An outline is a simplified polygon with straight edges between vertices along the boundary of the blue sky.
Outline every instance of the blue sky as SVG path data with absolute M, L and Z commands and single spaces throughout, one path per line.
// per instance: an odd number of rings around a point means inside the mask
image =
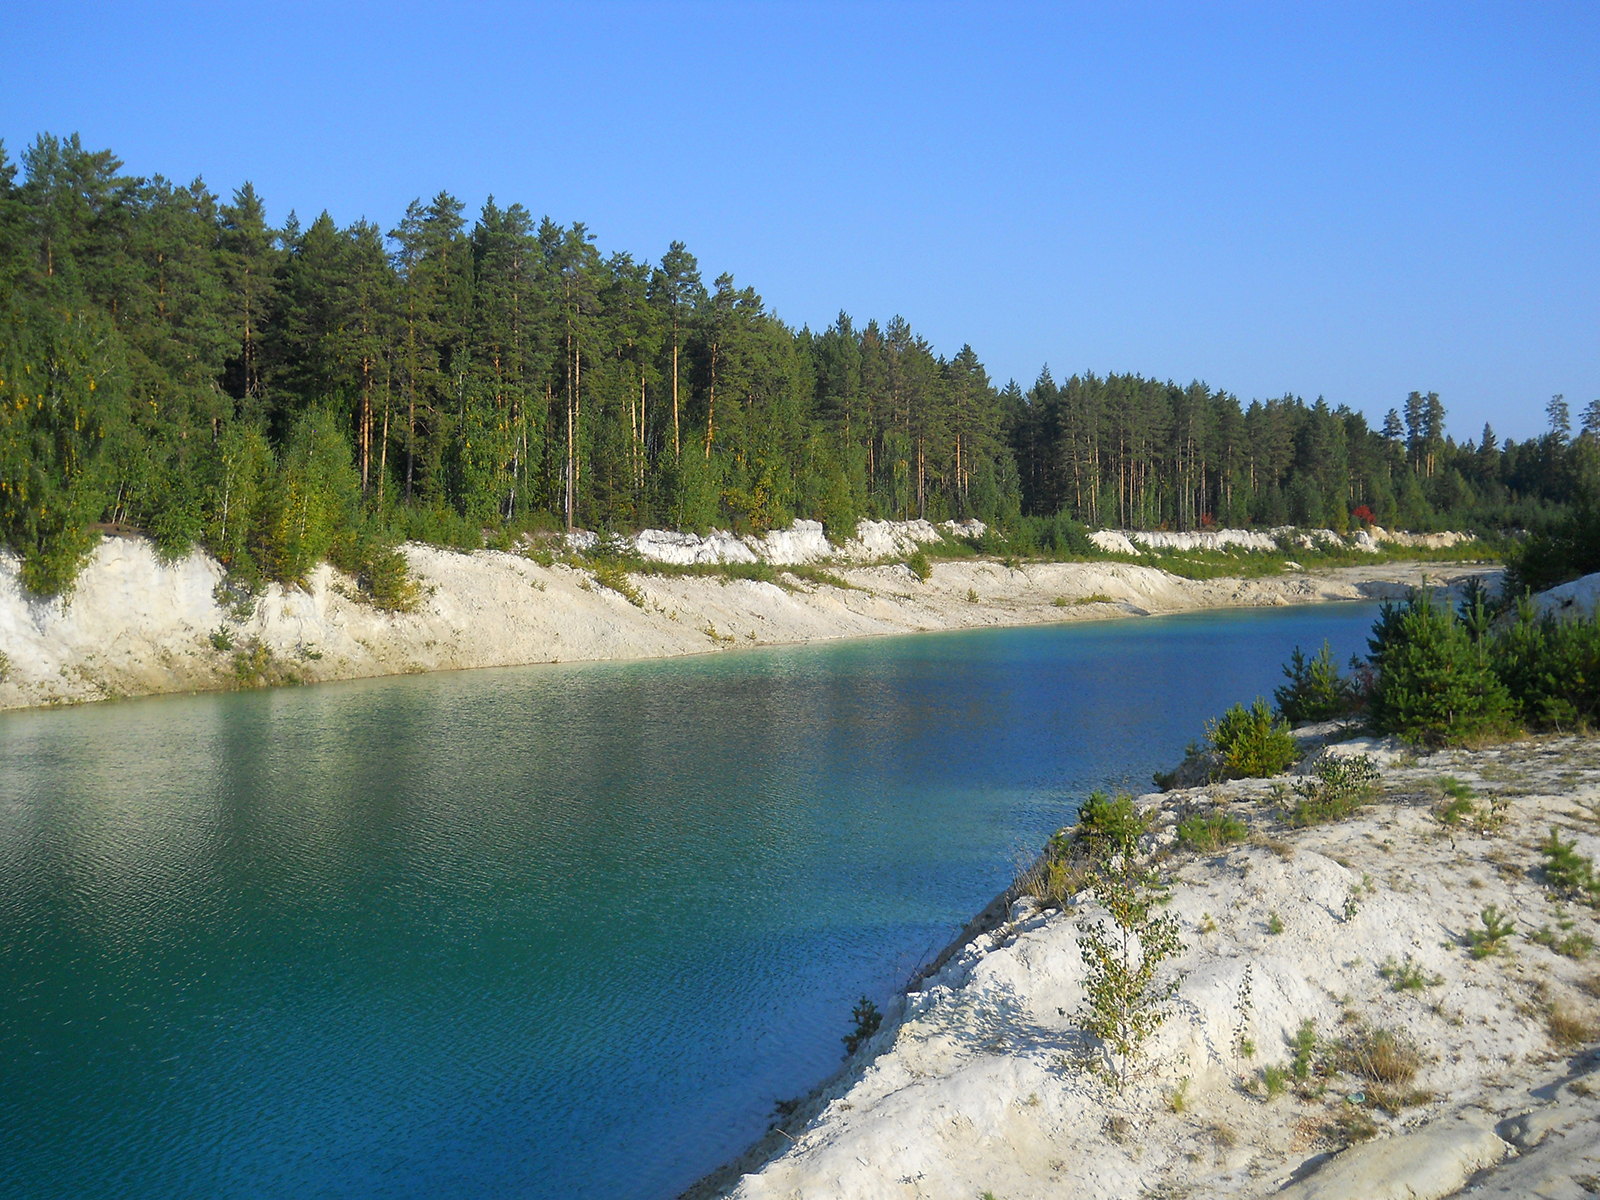
M 13 157 L 42 129 L 117 150 L 133 173 L 204 179 L 224 195 L 249 178 L 279 220 L 291 209 L 393 225 L 410 199 L 448 189 L 475 211 L 487 195 L 593 229 L 600 247 L 657 259 L 674 237 L 687 241 L 708 280 L 729 269 L 793 324 L 902 314 L 946 354 L 970 341 L 999 382 L 1089 369 L 1208 381 L 1248 399 L 1292 392 L 1381 413 L 1414 388 L 1441 392 L 1457 437 L 1475 436 L 1487 418 L 1504 437 L 1539 433 L 1550 394 L 1563 391 L 1576 413 L 1600 386 L 1600 5 L 1245 5 L 959 6 L 856 4 L 324 5 L 10 5 L 0 133 Z

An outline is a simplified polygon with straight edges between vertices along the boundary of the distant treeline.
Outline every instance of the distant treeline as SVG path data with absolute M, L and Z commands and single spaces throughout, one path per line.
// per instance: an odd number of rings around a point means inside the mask
M 1600 402 L 1589 406 L 1578 439 L 1558 401 L 1550 434 L 1522 444 L 1451 440 L 1437 396 L 1415 394 L 1376 431 L 1357 412 L 1291 397 L 1243 406 L 1230 394 L 1125 375 L 996 388 L 970 345 L 945 358 L 901 319 L 858 326 L 845 314 L 823 332 L 788 327 L 727 273 L 705 285 L 694 256 L 675 242 L 657 264 L 597 251 L 591 233 L 488 201 L 470 229 L 453 196 L 412 203 L 393 230 L 363 220 L 340 229 L 327 214 L 273 228 L 248 183 L 225 204 L 202 184 L 127 177 L 114 154 L 41 134 L 13 165 L 0 144 L 0 538 L 23 555 L 28 585 L 46 593 L 69 583 L 100 522 L 146 530 L 172 552 L 200 542 L 244 579 L 297 579 L 321 557 L 367 572 L 403 537 L 476 546 L 485 531 L 550 526 L 758 529 L 809 516 L 844 534 L 862 517 L 975 517 L 1006 529 L 1040 516 L 1131 527 L 1300 523 L 1346 529 L 1353 516 L 1406 527 L 1548 525 L 1561 518 L 1579 480 L 1593 475 Z

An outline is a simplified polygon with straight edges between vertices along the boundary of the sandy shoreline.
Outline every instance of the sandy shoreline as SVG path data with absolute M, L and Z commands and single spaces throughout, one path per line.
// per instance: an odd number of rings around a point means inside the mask
M 1277 815 L 1288 780 L 1244 781 L 1140 798 L 1154 820 L 1153 846 L 1176 848 L 1171 904 L 1187 947 L 1174 965 L 1183 978 L 1170 1018 L 1150 1043 L 1150 1070 L 1120 1095 L 1079 1063 L 1087 1045 L 1073 1018 L 1084 998 L 1077 929 L 1098 913 L 1086 893 L 1070 911 L 1042 910 L 1031 898 L 1000 905 L 939 969 L 898 998 L 870 1046 L 803 1101 L 745 1156 L 704 1180 L 685 1197 L 1000 1197 L 1259 1196 L 1435 1199 L 1460 1193 L 1578 1199 L 1596 1193 L 1600 1167 L 1600 975 L 1589 949 L 1600 937 L 1595 909 L 1553 895 L 1543 880 L 1538 845 L 1554 826 L 1586 856 L 1600 854 L 1600 738 L 1556 738 L 1414 758 L 1394 741 L 1346 745 L 1380 764 L 1381 788 L 1369 810 L 1345 822 L 1290 830 Z M 1324 1047 L 1386 1029 L 1415 1051 L 1415 1078 L 1391 1088 L 1336 1072 L 1269 1094 L 1264 1069 L 1289 1066 L 1292 1037 L 1310 1019 Z M 1173 846 L 1180 816 L 1226 811 L 1251 827 L 1248 842 L 1208 855 Z M 1518 926 L 1498 954 L 1473 960 L 1464 937 L 1491 903 Z M 1475 812 L 1452 825 L 1441 818 L 1445 779 L 1467 785 Z M 1241 1058 L 1239 1037 L 1248 1036 L 1255 1053 Z
M 5 654 L 0 710 L 239 686 L 241 670 L 255 682 L 311 682 L 429 671 L 595 660 L 654 658 L 842 638 L 1171 613 L 1223 607 L 1251 607 L 1397 597 L 1424 580 L 1446 585 L 1496 568 L 1436 563 L 1383 563 L 1249 579 L 1187 580 L 1151 567 L 1119 562 L 1036 563 L 1010 567 L 988 559 L 936 560 L 930 579 L 922 581 L 906 565 L 827 565 L 845 588 L 808 581 L 776 567 L 778 583 L 711 575 L 633 574 L 633 599 L 598 583 L 590 570 L 558 562 L 548 567 L 520 554 L 486 550 L 467 554 L 411 543 L 404 551 L 425 592 L 414 613 L 385 613 L 362 601 L 352 581 L 323 564 L 302 589 L 272 585 L 244 612 L 231 609 L 220 564 L 199 552 L 165 563 L 143 538 L 108 537 L 98 546 L 70 598 L 39 601 L 21 592 L 16 557 L 0 552 L 0 651 Z

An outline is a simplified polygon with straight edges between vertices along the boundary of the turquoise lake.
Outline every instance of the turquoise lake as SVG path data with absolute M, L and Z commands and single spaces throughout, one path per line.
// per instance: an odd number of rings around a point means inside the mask
M 1363 652 L 1376 606 L 1355 604 L 906 637 L 642 663 L 551 666 L 399 678 L 253 693 L 174 697 L 0 716 L 0 1194 L 9 1197 L 670 1197 L 761 1134 L 777 1100 L 801 1094 L 840 1064 L 852 1004 L 863 992 L 882 1003 L 1001 888 L 1093 787 L 1143 789 L 1228 702 L 1270 693 L 1293 646 Z

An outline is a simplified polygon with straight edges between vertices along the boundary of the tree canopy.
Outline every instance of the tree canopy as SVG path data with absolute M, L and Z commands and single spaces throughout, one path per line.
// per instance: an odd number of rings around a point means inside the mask
M 1296 523 L 1345 529 L 1354 518 L 1418 528 L 1469 522 L 1550 526 L 1594 453 L 1600 406 L 1590 404 L 1574 439 L 1565 403 L 1552 402 L 1550 435 L 1520 444 L 1450 439 L 1438 396 L 1416 392 L 1375 431 L 1357 411 L 1292 397 L 1248 403 L 1206 385 L 1091 373 L 997 388 L 971 345 L 941 354 L 901 317 L 859 324 L 844 312 L 823 331 L 786 325 L 752 287 L 723 272 L 707 285 L 695 256 L 675 241 L 656 263 L 598 249 L 594 234 L 489 199 L 470 226 L 462 202 L 445 192 L 412 202 L 390 230 L 364 220 L 341 227 L 326 213 L 269 226 L 263 201 L 248 182 L 224 202 L 203 184 L 131 177 L 111 152 L 40 134 L 13 164 L 0 143 L 0 539 L 23 555 L 28 586 L 49 593 L 69 583 L 100 522 L 145 530 L 172 552 L 199 542 L 241 575 L 296 580 L 322 555 L 351 563 L 403 536 L 476 545 L 486 528 L 548 526 L 763 529 L 805 516 L 847 533 L 859 517 L 977 518 L 1006 528 L 1026 514 L 1137 528 Z

